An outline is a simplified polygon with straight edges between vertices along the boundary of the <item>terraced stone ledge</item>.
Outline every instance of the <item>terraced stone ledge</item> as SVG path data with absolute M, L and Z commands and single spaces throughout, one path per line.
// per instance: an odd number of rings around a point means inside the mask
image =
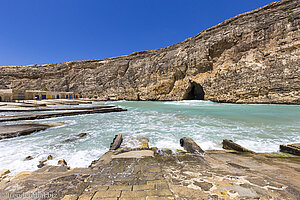
M 126 199 L 134 200 L 165 199 L 267 199 L 300 199 L 300 193 L 300 158 L 296 156 L 288 156 L 284 154 L 272 154 L 242 153 L 232 150 L 206 151 L 202 153 L 190 153 L 183 151 L 175 153 L 170 150 L 165 150 L 154 148 L 146 148 L 147 140 L 142 140 L 141 144 L 131 149 L 122 144 L 117 150 L 110 150 L 100 158 L 92 163 L 88 168 L 79 168 L 71 169 L 66 166 L 46 166 L 36 171 L 21 174 L 9 181 L 0 181 L 0 194 L 13 194 L 25 192 L 27 194 L 37 192 L 41 193 L 52 194 L 49 199 L 78 200 L 113 199 L 117 200 Z
M 5 125 L 1 125 L 0 128 L 0 140 L 3 139 L 11 138 L 21 136 L 28 135 L 35 132 L 48 129 L 48 128 L 60 126 L 65 124 L 63 123 L 26 123 L 28 124 L 23 124 Z

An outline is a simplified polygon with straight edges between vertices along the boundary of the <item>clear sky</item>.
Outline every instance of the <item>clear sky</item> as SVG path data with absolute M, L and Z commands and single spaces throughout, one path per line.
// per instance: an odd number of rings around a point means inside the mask
M 148 50 L 165 47 L 182 41 L 189 37 L 195 36 L 200 32 L 229 18 L 265 5 L 273 0 L 0 0 L 0 66 L 9 65 L 45 64 L 76 60 L 98 59 L 129 54 L 137 51 Z

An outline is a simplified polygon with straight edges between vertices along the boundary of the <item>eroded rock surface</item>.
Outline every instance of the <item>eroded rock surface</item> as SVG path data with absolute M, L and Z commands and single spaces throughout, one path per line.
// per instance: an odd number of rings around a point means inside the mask
M 205 99 L 220 102 L 251 103 L 280 103 L 299 104 L 300 78 L 299 80 L 300 68 L 299 50 L 300 44 L 300 7 L 299 0 L 282 0 L 253 11 L 242 14 L 227 20 L 213 27 L 203 31 L 196 36 L 166 48 L 133 53 L 129 55 L 101 60 L 73 61 L 62 63 L 42 65 L 20 66 L 0 67 L 0 88 L 39 89 L 61 91 L 71 91 L 78 92 L 84 96 L 95 97 L 105 100 L 109 99 L 114 100 L 122 99 L 131 100 L 171 100 L 194 99 Z
M 25 194 L 29 195 L 35 193 L 52 195 L 43 199 L 84 200 L 108 199 L 121 200 L 129 199 L 134 200 L 165 199 L 187 200 L 194 199 L 259 199 L 263 200 L 276 199 L 287 199 L 296 200 L 300 198 L 300 175 L 299 171 L 300 163 L 299 157 L 290 157 L 272 154 L 247 154 L 234 151 L 207 151 L 203 154 L 183 152 L 174 154 L 170 149 L 168 153 L 156 148 L 144 148 L 138 144 L 131 148 L 123 145 L 115 150 L 110 150 L 97 160 L 93 162 L 88 168 L 80 168 L 70 169 L 67 165 L 55 166 L 45 166 L 33 172 L 25 172 L 21 173 L 9 181 L 4 180 L 0 181 L 0 187 L 1 199 L 9 199 L 8 194 Z M 147 143 L 144 138 L 142 144 Z

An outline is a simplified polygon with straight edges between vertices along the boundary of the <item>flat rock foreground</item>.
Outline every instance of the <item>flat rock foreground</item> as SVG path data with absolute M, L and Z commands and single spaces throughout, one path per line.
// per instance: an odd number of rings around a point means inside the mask
M 230 150 L 216 151 L 204 151 L 190 138 L 181 138 L 180 143 L 186 150 L 175 153 L 167 149 L 148 148 L 148 138 L 141 138 L 133 149 L 122 145 L 122 135 L 117 135 L 111 145 L 110 150 L 97 160 L 93 161 L 88 168 L 76 168 L 72 169 L 64 162 L 59 166 L 51 166 L 47 165 L 33 172 L 22 172 L 9 181 L 4 179 L 0 183 L 0 189 L 1 199 L 48 199 L 81 200 L 101 199 L 112 200 L 132 200 L 195 199 L 300 199 L 300 158 L 287 154 L 258 154 L 243 148 L 229 140 L 222 141 L 224 148 L 235 148 L 239 151 Z

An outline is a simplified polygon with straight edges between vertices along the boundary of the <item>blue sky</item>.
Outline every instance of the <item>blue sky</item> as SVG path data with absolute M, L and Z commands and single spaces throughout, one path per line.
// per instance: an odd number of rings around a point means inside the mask
M 165 47 L 179 42 L 223 21 L 238 14 L 258 8 L 272 2 L 271 0 L 160 0 L 38 0 L 0 0 L 0 66 L 9 65 L 45 64 L 76 60 L 98 59 L 129 54 L 137 51 L 148 50 Z

